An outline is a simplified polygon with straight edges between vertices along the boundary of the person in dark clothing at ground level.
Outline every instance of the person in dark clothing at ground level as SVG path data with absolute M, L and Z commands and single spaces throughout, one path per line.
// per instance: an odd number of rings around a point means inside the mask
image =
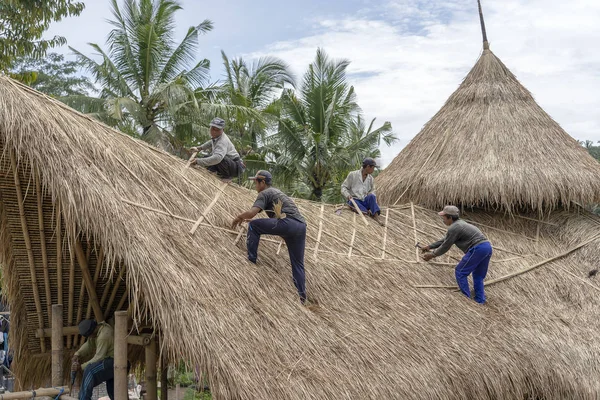
M 470 291 L 468 281 L 468 275 L 473 274 L 475 301 L 483 304 L 486 300 L 484 289 L 484 279 L 487 273 L 490 260 L 493 252 L 492 245 L 481 231 L 476 227 L 464 221 L 459 219 L 459 211 L 457 207 L 453 206 L 446 206 L 439 214 L 442 218 L 445 225 L 449 227 L 445 238 L 427 246 L 419 247 L 424 252 L 423 259 L 427 261 L 446 253 L 454 243 L 465 255 L 458 264 L 455 269 L 455 275 L 459 288 L 464 295 L 470 298 Z
M 83 371 L 83 376 L 79 394 L 79 400 L 91 400 L 94 387 L 98 386 L 101 382 L 106 382 L 107 393 L 111 400 L 114 400 L 114 330 L 108 323 L 104 322 L 97 323 L 94 319 L 82 320 L 79 326 L 79 332 L 82 336 L 87 338 L 87 340 L 74 355 L 72 359 L 72 371 L 77 371 L 80 367 Z M 90 360 L 80 365 L 80 359 L 88 359 Z
M 230 180 L 239 176 L 245 168 L 241 158 L 228 136 L 224 133 L 225 121 L 220 118 L 214 118 L 210 124 L 210 131 L 211 139 L 200 146 L 190 148 L 191 151 L 196 152 L 200 150 L 206 150 L 211 149 L 211 154 L 203 158 L 197 158 L 191 163 L 205 167 L 210 171 L 216 173 L 222 180 Z
M 270 218 L 257 219 L 249 222 L 247 237 L 247 243 L 248 259 L 255 264 L 258 256 L 258 248 L 261 234 L 281 236 L 287 245 L 292 268 L 293 281 L 297 289 L 301 302 L 305 305 L 306 299 L 304 260 L 306 233 L 306 222 L 293 201 L 278 189 L 271 187 L 272 176 L 268 171 L 260 170 L 253 178 L 258 195 L 251 209 L 237 216 L 232 223 L 233 229 L 244 221 L 250 220 L 261 211 L 265 211 Z

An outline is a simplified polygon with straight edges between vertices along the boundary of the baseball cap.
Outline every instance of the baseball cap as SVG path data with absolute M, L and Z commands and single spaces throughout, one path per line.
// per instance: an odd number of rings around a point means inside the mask
M 372 158 L 365 158 L 362 165 L 365 166 L 365 165 L 372 166 L 377 166 L 376 161 Z
M 441 216 L 446 216 L 444 215 L 453 216 L 459 216 L 459 210 L 456 206 L 450 205 L 448 205 L 444 207 L 442 211 L 438 213 Z
M 97 322 L 94 320 L 90 319 L 86 319 L 86 320 L 81 321 L 78 326 L 79 334 L 84 337 L 87 337 L 91 335 L 94 331 L 97 326 Z
M 270 172 L 265 170 L 259 170 L 254 177 L 249 178 L 249 180 L 254 180 L 261 179 L 265 181 L 265 183 L 270 184 L 271 184 L 272 180 L 272 176 Z
M 223 130 L 225 126 L 225 122 L 223 119 L 216 117 L 211 121 L 210 126 L 211 127 L 215 127 L 221 130 Z

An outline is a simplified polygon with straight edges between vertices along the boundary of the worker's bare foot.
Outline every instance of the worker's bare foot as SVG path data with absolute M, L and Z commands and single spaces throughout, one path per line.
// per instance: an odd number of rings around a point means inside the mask
M 379 225 L 383 227 L 385 226 L 385 222 L 380 218 L 379 214 L 375 214 L 371 215 L 372 219 L 376 221 Z
M 232 182 L 232 178 L 223 178 L 220 180 L 224 183 L 230 183 Z

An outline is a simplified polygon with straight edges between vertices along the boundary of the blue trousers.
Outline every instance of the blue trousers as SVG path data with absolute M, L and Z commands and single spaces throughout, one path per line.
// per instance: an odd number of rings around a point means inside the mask
M 485 303 L 486 299 L 484 289 L 484 279 L 487 273 L 490 260 L 493 252 L 490 242 L 484 242 L 470 248 L 455 268 L 455 274 L 458 285 L 462 293 L 466 296 L 470 298 L 470 291 L 467 277 L 473 273 L 474 290 L 475 294 L 475 301 L 479 303 Z
M 93 388 L 104 382 L 106 382 L 107 393 L 110 399 L 114 400 L 114 358 L 106 358 L 106 359 L 87 365 L 84 371 L 79 394 L 79 400 L 92 400 Z
M 306 235 L 306 224 L 291 218 L 275 219 L 277 218 L 265 218 L 253 220 L 249 223 L 247 238 L 247 243 L 248 259 L 255 264 L 258 256 L 258 248 L 261 234 L 275 235 L 283 238 L 287 246 L 292 268 L 293 281 L 297 289 L 301 301 L 304 303 L 306 299 L 304 259 Z
M 369 210 L 371 215 L 380 214 L 380 209 L 377 203 L 375 194 L 369 194 L 362 200 L 354 199 L 357 205 L 362 213 L 367 213 Z M 347 204 L 354 208 L 354 206 L 350 200 Z

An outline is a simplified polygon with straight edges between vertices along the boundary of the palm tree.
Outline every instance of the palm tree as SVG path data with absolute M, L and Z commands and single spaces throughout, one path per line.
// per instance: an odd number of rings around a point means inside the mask
M 178 43 L 174 40 L 175 14 L 182 8 L 177 0 L 124 0 L 122 8 L 118 7 L 117 0 L 111 0 L 113 19 L 109 22 L 113 27 L 107 41 L 108 53 L 95 43 L 90 45 L 102 59 L 98 62 L 79 51 L 72 49 L 81 63 L 91 72 L 96 82 L 101 87 L 99 99 L 81 97 L 70 99 L 70 104 L 87 112 L 95 111 L 98 117 L 119 127 L 129 133 L 137 134 L 144 140 L 168 149 L 179 148 L 199 135 L 199 128 L 202 124 L 198 117 L 202 99 L 209 99 L 205 92 L 213 89 L 208 84 L 210 63 L 206 58 L 194 63 L 199 35 L 209 32 L 214 26 L 209 19 L 189 28 L 183 40 Z
M 222 86 L 222 94 L 225 101 L 229 104 L 252 109 L 263 115 L 264 118 L 258 119 L 241 112 L 236 113 L 230 116 L 229 123 L 230 131 L 237 133 L 241 147 L 246 147 L 257 153 L 260 141 L 264 139 L 270 122 L 276 121 L 272 117 L 278 113 L 279 94 L 286 84 L 295 88 L 295 78 L 286 63 L 276 57 L 263 57 L 249 64 L 242 58 L 229 59 L 223 50 L 222 55 L 226 78 Z
M 379 144 L 383 140 L 388 146 L 396 140 L 391 130 L 391 124 L 387 122 L 377 129 L 373 129 L 374 120 L 366 127 L 357 103 L 354 88 L 347 83 L 346 70 L 349 64 L 347 60 L 332 60 L 319 48 L 316 57 L 305 74 L 298 95 L 291 89 L 284 89 L 281 98 L 281 114 L 277 133 L 267 138 L 267 145 L 274 159 L 279 179 L 287 183 L 288 189 L 299 195 L 306 194 L 314 200 L 339 198 L 339 185 L 349 171 L 358 166 L 364 157 L 379 155 Z

